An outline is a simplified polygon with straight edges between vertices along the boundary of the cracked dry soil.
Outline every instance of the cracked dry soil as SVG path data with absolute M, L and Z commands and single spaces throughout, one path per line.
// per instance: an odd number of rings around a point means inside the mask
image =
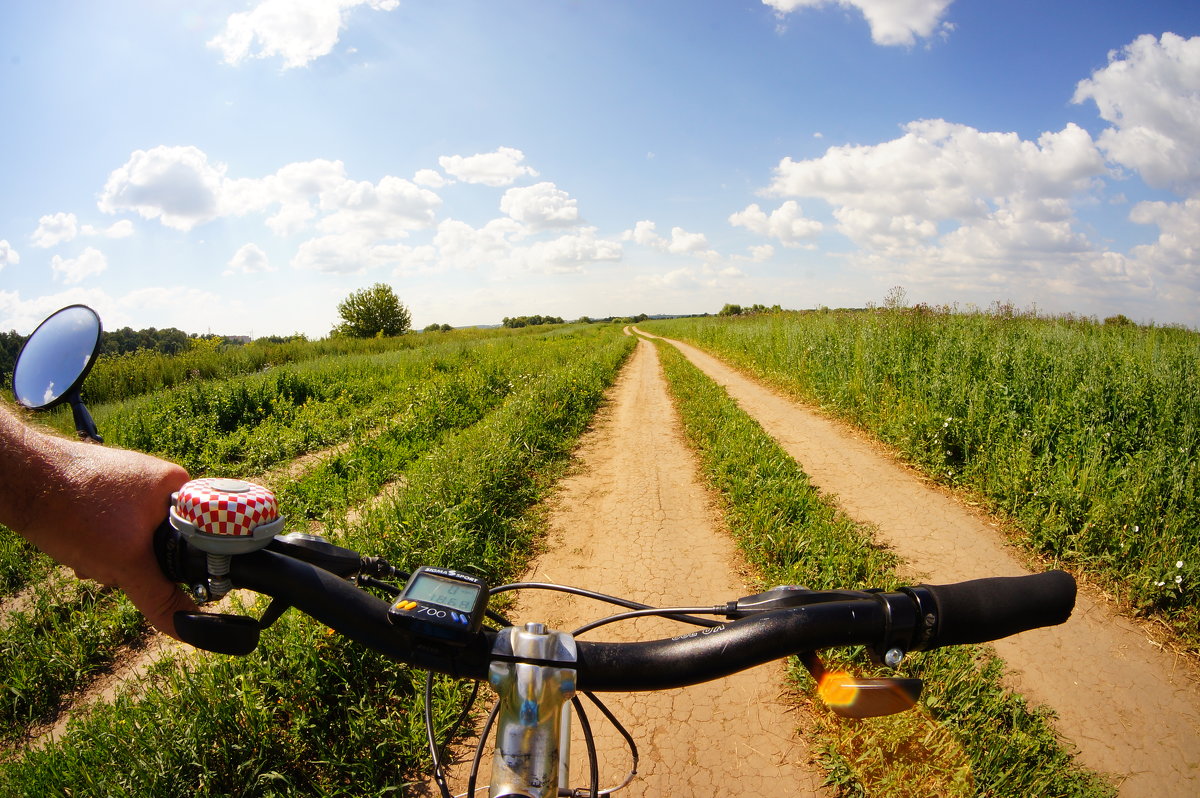
M 1078 749 L 1079 762 L 1114 777 L 1123 798 L 1200 795 L 1200 677 L 1191 659 L 1170 652 L 1153 640 L 1138 624 L 1120 615 L 1101 598 L 1082 588 L 1071 619 L 1064 625 L 1020 634 L 993 644 L 1009 666 L 1008 684 L 1035 704 L 1049 705 L 1057 715 L 1056 730 Z M 907 576 L 938 584 L 985 577 L 1029 574 L 1015 550 L 1004 541 L 994 520 L 967 507 L 896 462 L 875 443 L 747 377 L 700 350 L 677 341 L 669 341 L 732 396 L 794 458 L 822 492 L 832 496 L 850 517 L 876 527 L 876 540 L 894 549 L 908 564 Z

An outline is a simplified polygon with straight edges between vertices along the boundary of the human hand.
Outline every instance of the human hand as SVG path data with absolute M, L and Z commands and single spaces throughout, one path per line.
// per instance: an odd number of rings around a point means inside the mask
M 173 620 L 175 611 L 196 609 L 191 599 L 163 575 L 153 552 L 153 532 L 168 515 L 170 494 L 188 481 L 188 473 L 179 466 L 145 454 L 57 438 L 23 426 L 6 411 L 0 418 L 0 520 L 79 576 L 121 589 L 156 628 L 177 638 Z

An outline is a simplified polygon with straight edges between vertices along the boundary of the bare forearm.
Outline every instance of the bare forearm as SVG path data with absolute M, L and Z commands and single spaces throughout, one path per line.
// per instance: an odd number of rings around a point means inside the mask
M 10 408 L 0 406 L 0 523 L 9 526 L 59 562 L 72 567 L 79 576 L 122 588 L 158 628 L 174 634 L 173 611 L 195 607 L 159 570 L 152 549 L 153 532 L 167 515 L 170 494 L 187 481 L 188 474 L 177 465 L 140 453 L 59 438 L 26 425 Z
M 60 441 L 23 423 L 9 407 L 0 403 L 0 519 L 0 523 L 20 531 L 28 529 L 35 523 L 38 507 L 53 498 L 54 486 L 62 484 L 63 476 L 60 470 L 69 457 L 60 445 Z

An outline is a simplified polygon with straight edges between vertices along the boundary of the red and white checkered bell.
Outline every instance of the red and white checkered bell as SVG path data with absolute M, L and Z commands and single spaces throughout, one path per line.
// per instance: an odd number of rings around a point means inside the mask
M 188 539 L 189 543 L 202 551 L 218 554 L 237 554 L 255 550 L 269 543 L 282 525 L 275 496 L 269 489 L 253 483 L 232 479 L 201 478 L 187 482 L 172 498 L 171 523 Z

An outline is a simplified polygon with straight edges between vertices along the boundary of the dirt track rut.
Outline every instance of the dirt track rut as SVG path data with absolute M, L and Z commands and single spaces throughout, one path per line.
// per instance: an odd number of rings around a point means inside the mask
M 578 448 L 574 472 L 563 480 L 551 504 L 548 549 L 525 575 L 528 579 L 581 586 L 660 606 L 714 604 L 746 594 L 737 572 L 740 559 L 730 538 L 721 529 L 682 434 L 652 344 L 642 340 L 610 394 L 610 401 Z M 637 797 L 816 796 L 823 777 L 808 762 L 808 749 L 796 731 L 803 721 L 784 697 L 782 666 L 760 668 L 691 688 L 643 694 L 605 694 L 601 697 L 634 736 L 641 758 L 637 781 L 617 795 Z M 612 613 L 608 605 L 544 591 L 525 591 L 513 619 L 517 623 L 537 620 L 565 630 Z M 613 786 L 628 771 L 629 759 L 623 743 L 594 709 L 588 713 L 599 741 L 601 787 Z M 678 634 L 688 627 L 642 618 L 635 623 L 606 626 L 582 638 L 593 640 L 650 639 Z M 586 785 L 587 768 L 578 728 L 572 744 L 572 786 Z M 451 781 L 460 793 L 467 780 L 461 767 Z
M 1122 796 L 1200 796 L 1200 680 L 1191 662 L 1165 651 L 1129 620 L 1113 612 L 1109 606 L 1082 590 L 1072 617 L 1064 626 L 1027 633 L 996 642 L 996 648 L 1009 664 L 1011 685 L 1034 702 L 1048 705 L 1060 716 L 1055 728 L 1079 749 L 1079 758 L 1086 766 L 1115 776 Z M 877 526 L 876 540 L 893 548 L 909 565 L 911 575 L 935 584 L 991 576 L 1029 573 L 986 516 L 976 513 L 925 482 L 856 432 L 768 389 L 693 346 L 671 340 L 696 365 L 718 383 L 788 451 L 823 492 L 831 494 L 851 518 Z

